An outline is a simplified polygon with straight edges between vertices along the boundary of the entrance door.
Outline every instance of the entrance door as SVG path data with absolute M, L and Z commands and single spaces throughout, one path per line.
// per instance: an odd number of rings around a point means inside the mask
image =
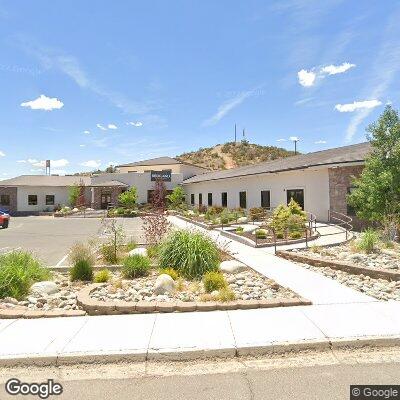
M 101 196 L 101 209 L 106 209 L 109 207 L 107 206 L 111 204 L 111 194 L 109 193 L 102 193 Z
M 287 192 L 287 204 L 289 204 L 289 203 L 292 198 L 299 204 L 303 211 L 304 209 L 304 190 L 302 189 L 288 189 Z

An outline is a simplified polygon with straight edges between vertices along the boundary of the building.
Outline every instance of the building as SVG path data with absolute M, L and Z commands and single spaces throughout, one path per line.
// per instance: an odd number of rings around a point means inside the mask
M 263 207 L 269 209 L 274 208 L 280 204 L 285 204 L 293 197 L 305 210 L 314 214 L 321 221 L 326 221 L 328 217 L 328 211 L 333 210 L 350 216 L 354 212 L 348 207 L 346 199 L 347 195 L 352 189 L 352 176 L 360 176 L 366 157 L 370 151 L 370 143 L 362 143 L 353 145 L 305 154 L 295 156 L 249 166 L 212 172 L 194 176 L 185 180 L 183 184 L 187 197 L 188 203 L 194 206 L 201 204 L 208 206 L 215 205 L 231 208 L 240 208 Z
M 0 181 L 0 209 L 7 210 L 13 215 L 36 214 L 40 212 L 52 211 L 55 207 L 69 204 L 69 190 L 72 185 L 82 186 L 81 200 L 82 204 L 95 209 L 105 209 L 110 205 L 118 204 L 118 195 L 133 185 L 137 188 L 139 203 L 145 203 L 150 201 L 156 179 L 162 179 L 165 183 L 167 191 L 171 191 L 174 187 L 181 184 L 184 179 L 209 171 L 204 168 L 181 162 L 168 156 L 125 165 L 117 167 L 117 173 L 88 176 L 24 175 L 14 178 Z
M 165 183 L 168 192 L 178 185 L 183 185 L 188 203 L 193 206 L 204 205 L 208 206 L 215 205 L 231 208 L 241 207 L 247 209 L 254 207 L 274 208 L 280 204 L 286 204 L 293 197 L 305 210 L 314 214 L 319 221 L 326 221 L 330 210 L 353 216 L 353 211 L 346 202 L 347 195 L 352 189 L 352 177 L 360 174 L 371 147 L 369 143 L 358 144 L 310 153 L 233 169 L 210 172 L 204 168 L 181 162 L 168 156 L 117 166 L 117 172 L 88 177 L 72 176 L 21 176 L 11 179 L 0 181 L 0 209 L 7 209 L 13 214 L 29 214 L 52 210 L 55 206 L 68 204 L 68 193 L 70 185 L 79 184 L 84 188 L 82 193 L 83 203 L 96 209 L 103 209 L 117 204 L 119 194 L 134 185 L 137 189 L 139 203 L 146 203 L 150 201 L 155 181 L 161 178 Z

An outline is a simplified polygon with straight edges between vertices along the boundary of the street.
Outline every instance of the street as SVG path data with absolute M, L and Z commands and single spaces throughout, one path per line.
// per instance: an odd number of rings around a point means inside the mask
M 42 382 L 48 378 L 52 378 L 63 385 L 63 394 L 54 398 L 75 400 L 80 399 L 141 399 L 145 400 L 158 399 L 218 399 L 241 400 L 245 399 L 294 400 L 349 399 L 349 385 L 354 384 L 398 384 L 400 380 L 400 353 L 398 349 L 353 350 L 318 353 L 314 352 L 270 356 L 261 358 L 243 358 L 228 360 L 216 360 L 192 362 L 164 363 L 141 363 L 98 365 L 64 366 L 56 368 L 17 368 L 3 369 L 0 373 L 0 380 L 2 384 L 10 377 L 17 377 L 25 382 Z M 17 398 L 32 398 L 34 397 L 8 396 L 4 394 L 4 385 L 0 390 L 0 399 Z
M 69 249 L 73 243 L 80 241 L 85 241 L 101 236 L 102 232 L 100 218 L 55 218 L 46 216 L 42 217 L 31 216 L 29 217 L 12 217 L 8 229 L 0 229 L 0 253 L 15 249 L 19 249 L 31 251 L 41 259 L 44 264 L 49 266 L 62 265 L 67 265 L 67 256 Z M 127 239 L 142 240 L 141 230 L 141 222 L 140 218 L 119 218 L 118 223 L 122 225 Z

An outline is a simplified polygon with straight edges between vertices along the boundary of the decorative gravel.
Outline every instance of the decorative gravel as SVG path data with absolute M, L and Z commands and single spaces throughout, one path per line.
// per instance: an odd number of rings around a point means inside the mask
M 326 267 L 317 267 L 302 263 L 295 263 L 302 267 L 320 273 L 345 285 L 368 295 L 384 301 L 391 300 L 400 300 L 400 281 L 393 281 L 391 282 L 387 280 L 371 278 L 362 274 L 358 275 Z
M 123 301 L 157 301 L 164 302 L 180 300 L 185 302 L 190 301 L 202 301 L 213 300 L 212 296 L 217 295 L 217 291 L 210 296 L 206 296 L 202 281 L 188 281 L 182 279 L 178 281 L 176 290 L 172 294 L 154 295 L 153 288 L 158 274 L 155 270 L 149 276 L 132 280 L 120 280 L 120 288 L 116 287 L 115 283 L 106 283 L 92 291 L 91 297 L 97 300 L 104 301 L 122 300 Z M 300 297 L 290 290 L 282 287 L 272 280 L 266 278 L 250 269 L 233 274 L 223 274 L 237 299 L 250 300 L 256 300 L 280 298 L 296 298 Z
M 351 263 L 357 265 L 372 268 L 379 270 L 390 270 L 395 271 L 400 270 L 400 252 L 394 250 L 384 249 L 375 253 L 367 254 L 355 251 L 351 243 L 346 244 L 329 248 L 312 248 L 308 250 L 296 250 L 300 254 L 309 255 L 315 257 L 321 257 L 325 259 L 338 260 Z
M 26 299 L 21 301 L 9 297 L 0 300 L 0 308 L 13 308 L 33 310 L 78 310 L 82 308 L 77 305 L 77 294 L 86 284 L 82 282 L 70 282 L 68 275 L 59 274 L 55 274 L 54 278 L 54 282 L 58 285 L 59 289 L 57 293 L 49 295 L 43 294 L 29 294 Z

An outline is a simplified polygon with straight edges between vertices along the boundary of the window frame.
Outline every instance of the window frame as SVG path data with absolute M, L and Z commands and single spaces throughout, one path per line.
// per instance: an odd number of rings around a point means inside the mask
M 0 197 L 0 205 L 3 206 L 10 206 L 11 200 L 11 198 L 9 194 L 1 194 Z M 4 203 L 3 200 L 4 197 L 8 198 L 8 201 Z
M 207 195 L 207 205 L 211 207 L 213 204 L 213 193 L 210 193 L 210 191 Z
M 45 205 L 47 206 L 51 205 L 55 205 L 55 195 L 53 194 L 46 194 L 45 197 Z M 48 197 L 52 197 L 53 201 L 52 199 L 52 203 L 49 203 L 48 201 Z
M 28 205 L 33 206 L 39 205 L 38 204 L 38 195 L 34 194 L 28 194 L 28 199 L 27 197 Z M 32 197 L 36 198 L 35 199 L 34 201 L 29 199 Z
M 199 206 L 203 205 L 203 202 L 202 193 L 199 193 L 198 196 L 198 204 Z
M 271 210 L 271 190 L 269 189 L 265 189 L 260 191 L 260 205 L 261 207 L 266 209 L 267 210 Z M 263 206 L 263 193 L 266 192 L 268 193 L 268 201 L 269 205 L 267 206 Z
M 225 208 L 227 208 L 228 202 L 228 192 L 221 192 L 221 206 Z M 225 196 L 225 200 L 224 202 L 224 198 Z
M 193 192 L 190 196 L 190 203 L 193 207 L 195 204 L 195 195 Z
M 245 190 L 243 191 L 239 191 L 239 207 L 243 209 L 247 209 L 247 191 Z M 244 193 L 244 201 L 245 205 L 243 208 L 242 203 L 242 196 Z

